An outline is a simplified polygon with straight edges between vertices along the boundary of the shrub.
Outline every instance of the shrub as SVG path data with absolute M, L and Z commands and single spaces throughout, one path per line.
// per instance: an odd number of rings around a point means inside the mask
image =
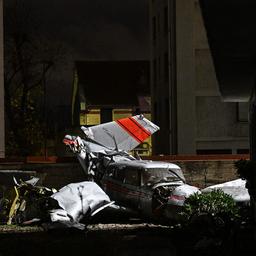
M 196 217 L 203 215 L 206 215 L 210 217 L 217 218 L 221 218 L 225 222 L 231 222 L 239 217 L 239 210 L 236 204 L 231 196 L 225 193 L 221 189 L 217 189 L 210 192 L 201 194 L 197 193 L 192 195 L 185 201 L 184 208 L 181 214 L 186 219 L 184 220 L 189 221 Z

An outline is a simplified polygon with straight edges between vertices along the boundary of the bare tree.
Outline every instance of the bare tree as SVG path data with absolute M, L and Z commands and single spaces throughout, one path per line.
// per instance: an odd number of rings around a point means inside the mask
M 63 47 L 59 44 L 53 43 L 40 35 L 37 31 L 36 21 L 32 19 L 31 12 L 27 7 L 24 0 L 13 0 L 7 2 L 4 7 L 5 49 L 5 107 L 7 119 L 7 154 L 17 154 L 25 156 L 32 153 L 33 145 L 42 143 L 43 137 L 44 115 L 43 106 L 44 104 L 45 84 L 54 67 L 63 55 Z

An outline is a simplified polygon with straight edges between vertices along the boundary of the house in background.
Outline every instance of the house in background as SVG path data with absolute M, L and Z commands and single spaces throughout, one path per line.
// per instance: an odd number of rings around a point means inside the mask
M 149 76 L 149 61 L 142 60 L 130 61 L 89 61 L 76 61 L 75 64 L 72 103 L 72 118 L 73 126 L 77 127 L 82 125 L 89 126 L 107 122 L 136 114 L 142 114 L 149 119 L 151 119 L 150 110 L 151 110 Z M 142 154 L 148 154 L 151 149 L 151 138 L 139 149 Z

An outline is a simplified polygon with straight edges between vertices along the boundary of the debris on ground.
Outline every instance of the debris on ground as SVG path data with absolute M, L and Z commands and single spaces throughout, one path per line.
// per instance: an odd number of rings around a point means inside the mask
M 52 187 L 52 189 L 45 187 L 36 185 L 38 178 L 33 177 L 33 178 L 27 181 L 22 181 L 18 182 L 14 177 L 14 182 L 15 184 L 9 198 L 2 198 L 0 204 L 1 219 L 0 220 L 2 224 L 13 225 L 20 225 L 24 226 L 37 224 L 49 229 L 52 228 L 74 227 L 80 229 L 85 229 L 86 225 L 79 222 L 82 221 L 89 223 L 88 219 L 107 207 L 113 204 L 113 203 L 105 193 L 96 183 L 87 181 L 78 183 L 69 184 L 58 191 Z

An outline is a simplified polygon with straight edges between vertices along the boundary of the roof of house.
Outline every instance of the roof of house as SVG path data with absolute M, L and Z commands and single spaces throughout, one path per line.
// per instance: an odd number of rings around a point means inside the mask
M 78 79 L 80 97 L 85 97 L 88 106 L 96 106 L 127 107 L 138 106 L 138 96 L 143 95 L 148 96 L 150 95 L 149 74 L 149 61 L 140 60 L 136 61 L 77 61 L 75 62 Z

